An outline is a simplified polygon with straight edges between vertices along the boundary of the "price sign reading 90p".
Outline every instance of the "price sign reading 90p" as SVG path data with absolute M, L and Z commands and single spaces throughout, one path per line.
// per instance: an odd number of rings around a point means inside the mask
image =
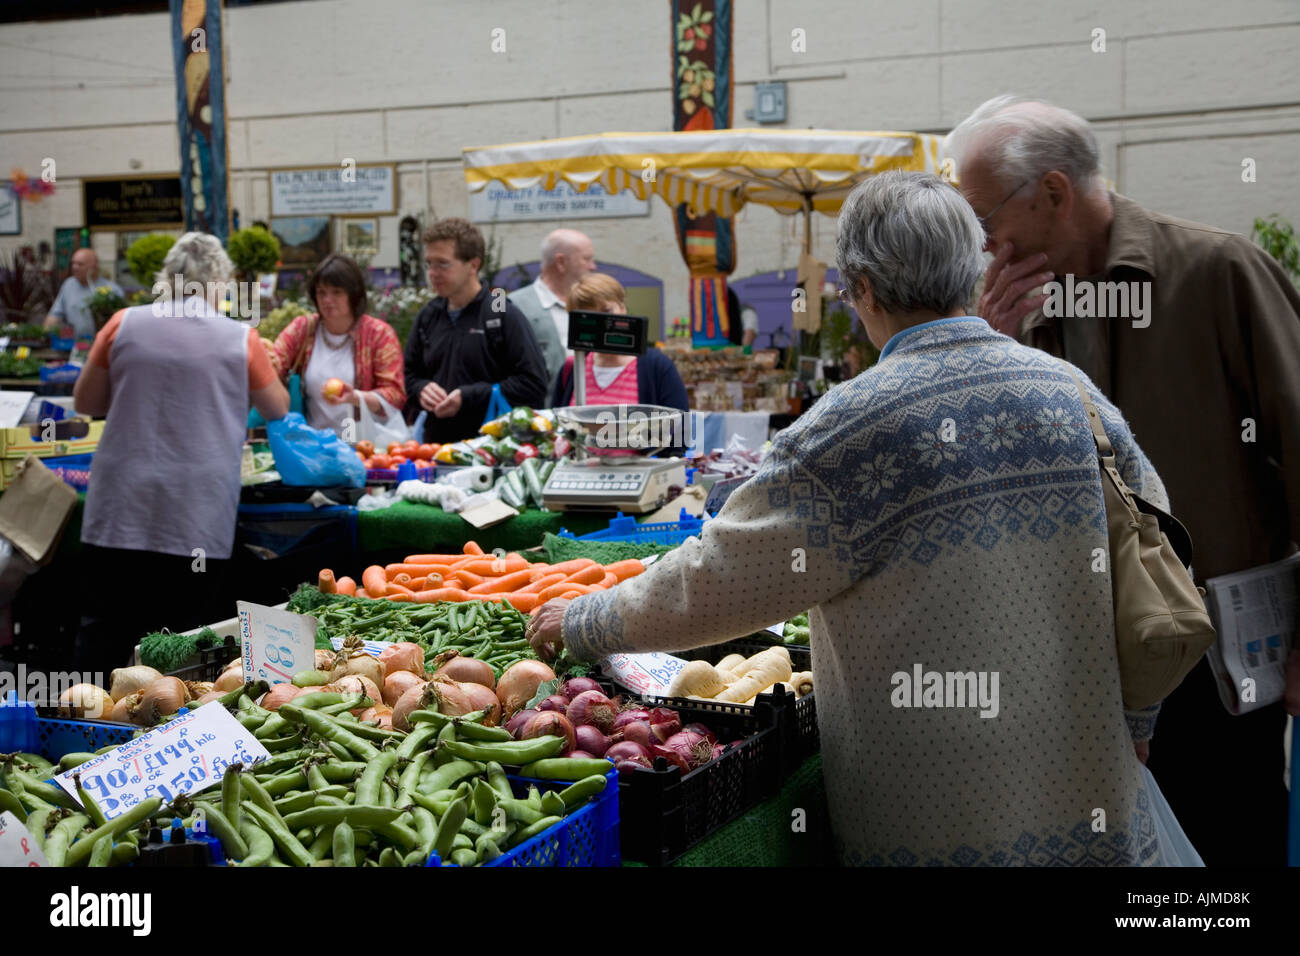
M 237 605 L 241 631 L 245 681 L 265 680 L 271 684 L 291 681 L 295 673 L 313 668 L 317 621 L 314 617 L 241 601 Z
M 247 768 L 269 759 L 270 752 L 223 707 L 209 704 L 191 711 L 103 755 L 92 758 L 75 769 L 55 776 L 55 782 L 76 799 L 74 773 L 79 773 L 82 785 L 110 820 L 144 800 L 155 796 L 170 804 L 179 795 L 199 792 L 219 784 L 227 768 L 238 762 Z

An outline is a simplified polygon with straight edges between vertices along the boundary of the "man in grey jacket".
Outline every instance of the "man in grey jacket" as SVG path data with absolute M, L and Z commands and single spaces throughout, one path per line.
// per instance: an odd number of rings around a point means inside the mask
M 530 322 L 544 359 L 549 389 L 553 387 L 567 355 L 568 313 L 566 303 L 569 290 L 585 275 L 595 270 L 594 248 L 590 238 L 578 231 L 570 229 L 557 229 L 546 236 L 541 247 L 541 273 L 536 281 L 510 294 L 509 300 L 520 309 Z

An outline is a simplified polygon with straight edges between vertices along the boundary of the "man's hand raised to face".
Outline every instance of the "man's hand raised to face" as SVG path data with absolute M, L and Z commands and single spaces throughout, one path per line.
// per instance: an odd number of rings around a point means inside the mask
M 1046 301 L 1047 296 L 1041 293 L 1025 298 L 1026 293 L 1052 279 L 1052 272 L 1042 271 L 1048 258 L 1042 252 L 1015 262 L 1011 261 L 1013 246 L 1009 243 L 1003 243 L 996 248 L 994 258 L 986 272 L 984 289 L 978 301 L 978 313 L 996 330 L 1017 339 L 1023 321 Z

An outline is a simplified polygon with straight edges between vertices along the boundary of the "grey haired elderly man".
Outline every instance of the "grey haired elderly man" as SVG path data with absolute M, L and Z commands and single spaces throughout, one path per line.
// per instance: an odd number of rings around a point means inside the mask
M 1275 261 L 1240 235 L 1150 211 L 1103 185 L 1097 141 L 1087 121 L 1067 110 L 1042 102 L 1001 95 L 979 106 L 947 138 L 962 192 L 980 217 L 993 256 L 977 311 L 996 329 L 1080 366 L 1124 414 L 1164 481 L 1174 513 L 1187 525 L 1195 544 L 1194 569 L 1199 580 L 1278 561 L 1294 551 L 1300 536 L 1300 294 Z M 1286 836 L 1286 794 L 1282 784 L 1285 715 L 1282 701 L 1234 717 L 1226 711 L 1208 661 L 1203 661 L 1162 706 L 1149 764 L 1208 865 L 1283 865 Z M 1290 713 L 1300 713 L 1300 655 L 1292 651 L 1286 700 Z
M 595 270 L 594 247 L 589 237 L 574 229 L 557 229 L 546 236 L 541 247 L 541 271 L 536 281 L 510 294 L 509 298 L 528 318 L 542 352 L 546 368 L 548 389 L 553 386 L 568 354 L 567 345 L 568 322 L 567 297 L 570 290 L 582 277 Z

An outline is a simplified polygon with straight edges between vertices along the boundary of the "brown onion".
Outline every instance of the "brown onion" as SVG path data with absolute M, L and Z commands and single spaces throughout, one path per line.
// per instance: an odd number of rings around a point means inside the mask
M 392 729 L 392 708 L 382 704 L 378 704 L 364 710 L 357 717 L 362 722 L 375 722 L 382 729 Z
M 115 701 L 144 689 L 151 683 L 164 675 L 156 669 L 142 665 L 129 666 L 111 671 L 109 692 Z
M 224 692 L 229 692 L 244 686 L 244 673 L 242 664 L 225 669 L 214 683 L 212 688 Z
M 574 724 L 565 716 L 555 711 L 541 712 L 530 721 L 523 731 L 522 739 L 529 739 L 545 736 L 557 736 L 564 737 L 566 742 L 563 752 L 574 750 L 576 740 Z
M 161 677 L 143 690 L 141 699 L 131 714 L 134 722 L 142 726 L 152 726 L 160 718 L 175 714 L 187 701 L 187 692 L 183 681 L 175 677 Z
M 404 693 L 412 687 L 426 683 L 423 676 L 404 670 L 394 670 L 386 676 L 382 693 L 384 703 L 391 707 L 395 705 Z
M 276 711 L 285 703 L 291 700 L 304 690 L 290 683 L 278 683 L 271 687 L 259 702 L 260 706 L 269 711 Z
M 334 666 L 336 658 L 335 652 L 317 648 L 314 652 L 314 659 L 313 668 L 324 671 L 327 673 L 331 671 Z
M 424 709 L 427 703 L 424 697 L 429 682 L 422 682 L 411 687 L 402 694 L 393 706 L 392 721 L 393 729 L 405 732 L 409 732 L 411 728 L 407 720 L 408 715 L 416 710 Z
M 375 703 L 382 701 L 382 693 L 377 685 L 367 677 L 355 674 L 350 674 L 338 679 L 331 685 L 333 689 L 348 696 L 359 694 L 363 695 L 372 703 L 353 709 L 352 713 L 356 715 Z
M 458 682 L 444 677 L 435 679 L 430 684 L 438 712 L 448 716 L 464 716 L 485 710 L 489 711 L 483 722 L 486 726 L 495 726 L 501 715 L 501 705 L 492 691 L 482 685 L 469 682 Z
M 213 682 L 194 682 L 186 681 L 185 684 L 187 693 L 190 700 L 196 700 L 211 692 L 215 689 Z
M 507 716 L 512 716 L 528 704 L 536 694 L 541 684 L 556 679 L 553 670 L 542 661 L 530 659 L 515 662 L 502 675 L 496 686 L 496 695 Z
M 212 701 L 221 699 L 224 695 L 221 691 L 212 690 L 204 694 L 194 702 L 195 706 L 198 706 Z
M 107 719 L 115 704 L 109 692 L 95 684 L 81 683 L 72 686 L 63 691 L 58 700 L 58 712 L 60 716 L 70 716 L 76 718 Z
M 434 673 L 435 679 L 443 676 L 455 681 L 475 683 L 494 690 L 496 685 L 495 676 L 491 666 L 485 662 L 471 657 L 461 656 L 457 651 L 450 651 L 434 660 L 439 665 Z
M 132 694 L 127 695 L 117 701 L 114 705 L 110 719 L 114 722 L 121 723 L 132 723 L 131 712 L 143 696 L 143 689 Z
M 399 642 L 390 645 L 383 650 L 377 659 L 385 666 L 385 677 L 389 676 L 398 671 L 406 671 L 421 677 L 424 673 L 424 650 L 420 645 L 410 642 Z

